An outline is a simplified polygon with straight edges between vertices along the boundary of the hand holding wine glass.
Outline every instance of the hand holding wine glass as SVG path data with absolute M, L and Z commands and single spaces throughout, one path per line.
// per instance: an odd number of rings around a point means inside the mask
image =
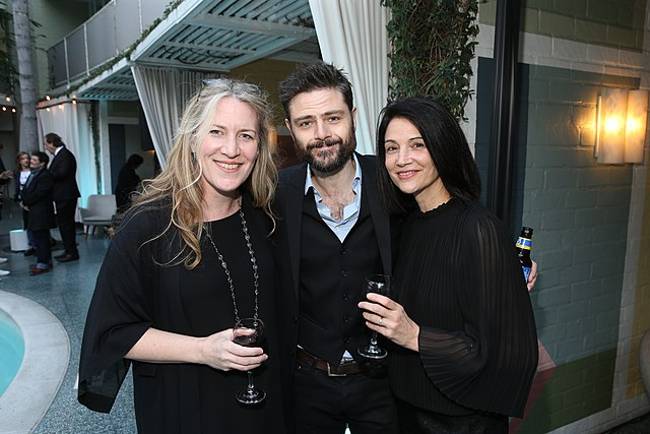
M 235 329 L 226 329 L 201 339 L 200 354 L 200 363 L 207 365 L 215 369 L 226 371 L 234 370 L 245 371 L 253 369 L 260 366 L 268 357 L 263 351 L 263 349 L 258 347 L 244 347 L 234 342 Z
M 238 321 L 235 325 L 233 332 L 233 342 L 244 347 L 251 347 L 260 346 L 263 341 L 264 333 L 264 326 L 262 321 L 257 318 L 245 318 Z M 246 388 L 235 395 L 235 397 L 238 402 L 244 405 L 255 405 L 263 402 L 266 397 L 266 392 L 256 387 L 254 383 L 252 370 L 247 370 L 248 384 Z
M 373 330 L 368 344 L 358 348 L 357 351 L 360 356 L 368 359 L 379 360 L 383 359 L 387 356 L 388 352 L 378 344 L 378 331 L 373 329 L 372 327 L 368 327 Z M 368 276 L 366 279 L 365 289 L 367 294 L 376 293 L 387 295 L 390 293 L 390 276 L 379 274 Z M 377 319 L 381 322 L 381 318 Z
M 363 301 L 358 304 L 358 307 L 364 310 L 363 314 L 367 327 L 375 332 L 384 336 L 396 344 L 413 351 L 419 352 L 419 345 L 418 341 L 420 329 L 418 325 L 411 319 L 400 304 L 384 295 L 368 292 L 367 295 L 367 301 Z

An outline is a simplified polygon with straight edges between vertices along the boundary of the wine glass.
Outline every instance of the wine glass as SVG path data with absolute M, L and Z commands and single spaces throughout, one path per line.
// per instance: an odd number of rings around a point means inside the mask
M 233 341 L 238 344 L 243 346 L 250 347 L 259 346 L 263 339 L 264 324 L 259 318 L 245 318 L 240 320 L 235 324 L 234 331 L 234 337 Z M 243 405 L 255 405 L 263 402 L 266 397 L 266 392 L 260 389 L 254 385 L 252 369 L 247 371 L 248 383 L 246 388 L 236 394 L 236 400 Z
M 378 360 L 384 359 L 388 354 L 387 350 L 378 345 L 378 332 L 372 331 L 370 339 L 368 344 L 360 347 L 357 350 L 359 355 L 367 359 Z M 367 293 L 374 292 L 386 296 L 390 295 L 390 275 L 376 274 L 366 278 L 366 283 L 365 288 Z

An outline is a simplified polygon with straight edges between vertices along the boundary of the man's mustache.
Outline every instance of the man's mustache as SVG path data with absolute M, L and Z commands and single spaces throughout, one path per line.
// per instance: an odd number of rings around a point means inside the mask
M 318 149 L 335 145 L 342 143 L 342 140 L 337 138 L 329 138 L 327 139 L 311 141 L 307 146 L 307 150 L 309 151 L 314 149 Z

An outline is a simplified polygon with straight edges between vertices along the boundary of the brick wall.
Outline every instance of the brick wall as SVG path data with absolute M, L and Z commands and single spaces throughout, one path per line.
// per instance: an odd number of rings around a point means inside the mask
M 624 272 L 632 175 L 632 166 L 600 166 L 593 159 L 595 103 L 598 90 L 604 87 L 638 88 L 638 79 L 534 65 L 521 65 L 522 89 L 519 93 L 519 126 L 523 129 L 521 163 L 525 167 L 515 170 L 524 177 L 523 188 L 514 195 L 522 195 L 515 203 L 522 203 L 521 224 L 535 228 L 534 255 L 542 271 L 535 290 L 531 295 L 534 306 L 539 338 L 556 366 L 518 432 L 546 432 L 586 417 L 611 406 Z M 493 60 L 479 59 L 476 156 L 484 178 L 487 172 L 487 162 Z
M 539 34 L 571 40 L 641 51 L 643 46 L 644 23 L 646 6 L 646 0 L 523 0 L 524 9 L 522 16 L 522 28 L 524 32 Z M 487 0 L 479 5 L 480 9 L 480 23 L 494 25 L 496 13 L 496 0 Z
M 648 2 L 558 1 L 526 2 L 524 28 L 520 43 L 520 65 L 524 83 L 518 93 L 523 103 L 519 113 L 522 143 L 526 143 L 522 166 L 515 171 L 523 174 L 525 186 L 515 192 L 515 203 L 521 203 L 521 217 L 539 225 L 534 242 L 542 272 L 534 298 L 542 343 L 558 364 L 538 386 L 525 422 L 511 424 L 511 432 L 599 433 L 649 411 L 650 405 L 639 378 L 638 347 L 641 334 L 650 327 L 647 310 L 650 305 L 650 229 L 650 187 L 647 175 L 650 153 L 646 139 L 646 164 L 631 166 L 594 166 L 592 156 L 594 103 L 599 87 L 633 87 L 650 88 L 650 58 L 638 48 L 650 46 Z M 494 38 L 494 1 L 480 5 L 480 30 L 472 85 L 476 90 L 476 98 L 465 107 L 469 120 L 463 127 L 471 144 L 475 145 L 479 166 L 487 155 L 493 76 L 488 65 L 492 62 Z M 565 23 L 569 31 L 542 31 L 531 26 L 531 19 L 539 24 L 541 10 L 574 18 Z M 622 24 L 636 30 L 640 24 L 639 43 L 632 48 L 608 38 L 608 24 L 615 26 Z M 579 20 L 590 21 L 599 29 L 587 37 L 578 36 L 575 29 L 585 24 Z M 571 236 L 562 233 L 572 214 L 576 228 Z M 608 15 L 597 16 L 599 5 L 609 5 Z M 576 242 L 571 255 L 565 247 L 566 242 Z M 582 7 L 590 16 L 577 17 Z M 557 252 L 552 254 L 543 252 L 553 246 Z M 533 195 L 536 202 L 545 202 L 544 206 L 533 205 Z M 552 368 L 554 360 L 543 362 Z M 627 229 L 613 227 L 624 223 Z M 604 244 L 595 249 L 594 242 Z M 487 169 L 483 163 L 483 176 Z

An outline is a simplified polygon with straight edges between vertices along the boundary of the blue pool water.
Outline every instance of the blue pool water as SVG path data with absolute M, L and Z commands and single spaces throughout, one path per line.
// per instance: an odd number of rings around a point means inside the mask
M 0 396 L 2 395 L 13 379 L 21 365 L 24 353 L 24 341 L 18 327 L 15 323 L 4 311 L 0 310 Z

